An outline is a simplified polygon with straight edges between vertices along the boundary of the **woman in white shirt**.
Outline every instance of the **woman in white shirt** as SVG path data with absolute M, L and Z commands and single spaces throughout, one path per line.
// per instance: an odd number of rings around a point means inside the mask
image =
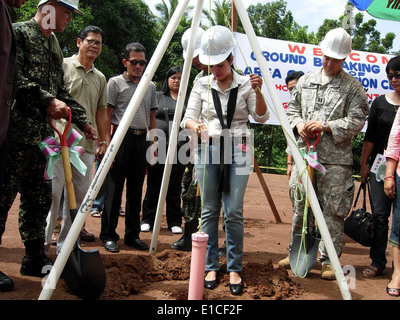
M 247 125 L 249 114 L 258 122 L 265 122 L 269 117 L 269 113 L 260 89 L 262 85 L 262 78 L 254 73 L 249 76 L 242 76 L 233 70 L 232 66 L 233 60 L 232 51 L 235 45 L 235 41 L 232 32 L 224 26 L 214 26 L 207 30 L 202 37 L 201 52 L 199 57 L 202 64 L 209 65 L 211 74 L 196 81 L 191 93 L 185 115 L 180 127 L 193 130 L 199 136 L 199 143 L 196 148 L 195 157 L 195 171 L 200 187 L 202 202 L 202 231 L 209 235 L 207 247 L 206 270 L 207 274 L 204 283 L 205 288 L 214 289 L 218 283 L 219 260 L 218 249 L 218 229 L 219 215 L 222 202 L 225 225 L 227 253 L 227 267 L 230 277 L 230 290 L 232 294 L 240 294 L 243 289 L 243 282 L 240 273 L 242 269 L 243 241 L 243 201 L 253 155 L 251 151 L 249 138 L 250 134 Z

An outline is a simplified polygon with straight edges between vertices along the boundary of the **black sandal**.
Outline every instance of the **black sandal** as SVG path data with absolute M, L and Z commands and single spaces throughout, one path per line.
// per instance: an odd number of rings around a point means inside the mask
M 386 289 L 386 293 L 391 296 L 394 297 L 400 297 L 400 289 L 396 288 L 389 288 L 387 285 Z

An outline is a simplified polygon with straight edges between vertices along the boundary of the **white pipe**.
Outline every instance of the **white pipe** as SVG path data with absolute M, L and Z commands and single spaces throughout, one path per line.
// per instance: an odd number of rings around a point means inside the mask
M 192 21 L 192 29 L 184 64 L 183 69 L 181 82 L 176 105 L 171 133 L 169 139 L 169 144 L 163 176 L 160 193 L 158 201 L 157 209 L 153 231 L 152 240 L 150 245 L 149 254 L 155 253 L 157 247 L 158 239 L 161 223 L 166 195 L 167 193 L 173 160 L 176 150 L 178 135 L 178 130 L 182 115 L 188 84 L 193 57 L 194 50 L 202 11 L 203 3 L 204 0 L 198 0 L 196 5 L 194 17 Z
M 256 36 L 246 11 L 241 0 L 234 0 L 236 8 L 254 53 L 273 103 L 278 114 L 282 126 L 287 130 L 283 130 L 296 164 L 299 168 L 299 172 L 303 172 L 302 179 L 304 181 L 308 180 L 309 185 L 312 186 L 311 182 L 309 177 L 302 157 L 295 141 L 294 135 L 291 128 L 286 115 L 283 110 L 281 101 L 276 91 L 272 78 L 270 74 L 268 65 L 265 58 L 264 58 Z M 331 238 L 316 195 L 313 187 L 311 187 L 309 197 L 310 203 L 320 231 L 330 260 L 332 264 L 343 299 L 347 300 L 351 300 L 351 297 L 347 283 Z
M 188 5 L 189 0 L 180 1 L 145 71 L 121 121 L 102 161 L 97 171 L 87 192 L 77 215 L 64 242 L 62 249 L 55 262 L 40 294 L 39 300 L 46 300 L 50 299 L 61 274 L 70 255 L 86 219 L 86 217 L 100 189 L 126 133 L 154 75 L 168 45 Z

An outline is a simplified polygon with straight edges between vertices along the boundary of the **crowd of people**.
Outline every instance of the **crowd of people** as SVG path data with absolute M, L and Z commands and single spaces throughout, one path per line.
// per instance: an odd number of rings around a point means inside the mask
M 5 229 L 8 213 L 18 191 L 20 193 L 19 230 L 25 249 L 20 271 L 22 275 L 44 277 L 52 261 L 46 256 L 59 223 L 60 231 L 56 242 L 58 255 L 71 226 L 71 220 L 62 161 L 58 159 L 53 163 L 51 180 L 42 178 L 47 164 L 38 144 L 49 136 L 54 136 L 48 118 L 63 132 L 70 110 L 73 124 L 68 134 L 76 130 L 80 135 L 79 145 L 83 148 L 81 169 L 73 166 L 72 172 L 78 208 L 90 185 L 95 162 L 101 162 L 144 73 L 147 63 L 146 48 L 137 42 L 127 44 L 122 61 L 125 71 L 107 80 L 93 64 L 103 49 L 104 33 L 99 26 L 87 26 L 77 36 L 77 54 L 65 58 L 54 32 L 63 32 L 74 14 L 84 14 L 78 9 L 79 0 L 40 0 L 34 19 L 12 25 L 6 5 L 20 7 L 25 1 L 0 0 L 0 49 L 0 61 L 3 66 L 0 76 L 0 242 Z M 166 217 L 168 230 L 183 236 L 170 247 L 180 250 L 191 250 L 190 236 L 199 229 L 208 234 L 204 287 L 210 291 L 218 286 L 220 277 L 218 232 L 221 210 L 225 237 L 223 253 L 226 257 L 230 291 L 234 296 L 243 293 L 242 280 L 244 220 L 243 203 L 253 157 L 248 120 L 250 114 L 256 122 L 264 123 L 270 116 L 262 91 L 263 78 L 256 74 L 245 75 L 233 65 L 233 53 L 236 43 L 232 32 L 225 26 L 213 26 L 205 31 L 200 28 L 197 34 L 192 64 L 199 72 L 188 95 L 184 98 L 182 118 L 178 119 L 181 131 L 189 132 L 184 139 L 179 138 L 166 195 Z M 378 220 L 375 232 L 375 241 L 370 250 L 371 265 L 362 270 L 365 277 L 378 277 L 386 267 L 386 251 L 388 240 L 393 247 L 393 275 L 385 291 L 392 296 L 400 296 L 400 196 L 400 168 L 398 164 L 400 149 L 400 56 L 392 58 L 387 64 L 386 73 L 393 91 L 374 100 L 370 109 L 364 88 L 359 81 L 343 70 L 343 64 L 351 52 L 351 37 L 342 27 L 329 31 L 321 43 L 322 68 L 311 72 L 292 72 L 285 80 L 291 94 L 286 113 L 299 147 L 303 148 L 319 136 L 318 159 L 327 171 L 314 173 L 316 192 L 336 253 L 340 257 L 344 244 L 343 222 L 351 209 L 354 193 L 352 140 L 368 122 L 361 159 L 361 180 L 371 182 L 373 208 Z M 116 231 L 121 213 L 121 199 L 126 185 L 126 195 L 124 244 L 139 250 L 148 250 L 148 245 L 140 239 L 140 232 L 149 232 L 153 229 L 171 131 L 176 110 L 183 68 L 177 65 L 168 69 L 162 90 L 158 92 L 153 81 L 149 85 L 118 150 L 99 194 L 99 206 L 93 209 L 92 217 L 101 217 L 100 237 L 106 251 L 118 253 L 120 236 Z M 298 177 L 301 173 L 288 149 L 287 171 L 293 216 L 289 245 L 290 252 L 294 235 L 301 232 L 306 196 L 300 202 L 295 196 L 296 192 L 306 193 L 303 186 L 299 188 Z M 333 280 L 336 276 L 322 240 L 319 247 L 322 279 Z M 387 164 L 385 174 L 382 180 L 369 169 L 377 155 L 385 155 Z M 0 291 L 13 290 L 13 280 L 0 271 Z M 183 55 L 185 59 L 191 32 L 189 28 L 182 37 Z M 47 13 L 43 6 L 52 6 L 55 24 L 44 23 Z M 79 237 L 84 241 L 93 241 L 95 237 L 84 226 Z M 289 257 L 277 263 L 290 269 Z M 195 207 L 192 201 L 197 197 L 201 197 L 201 207 Z M 147 173 L 147 189 L 142 202 L 142 192 Z M 389 219 L 391 212 L 393 221 L 389 239 Z

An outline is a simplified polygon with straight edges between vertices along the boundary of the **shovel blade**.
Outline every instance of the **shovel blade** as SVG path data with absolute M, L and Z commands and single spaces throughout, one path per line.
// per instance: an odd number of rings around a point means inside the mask
M 64 269 L 63 276 L 65 282 L 73 294 L 84 300 L 95 300 L 101 295 L 104 290 L 106 283 L 106 274 L 101 259 L 100 254 L 98 250 L 84 251 L 78 243 L 72 251 Z
M 300 234 L 295 234 L 293 238 L 293 242 L 291 247 L 289 256 L 290 264 L 291 269 L 295 276 L 301 277 L 305 277 L 312 269 L 316 261 L 318 250 L 319 244 L 321 239 L 315 237 L 308 233 L 304 235 Z M 301 240 L 304 236 L 304 242 Z

